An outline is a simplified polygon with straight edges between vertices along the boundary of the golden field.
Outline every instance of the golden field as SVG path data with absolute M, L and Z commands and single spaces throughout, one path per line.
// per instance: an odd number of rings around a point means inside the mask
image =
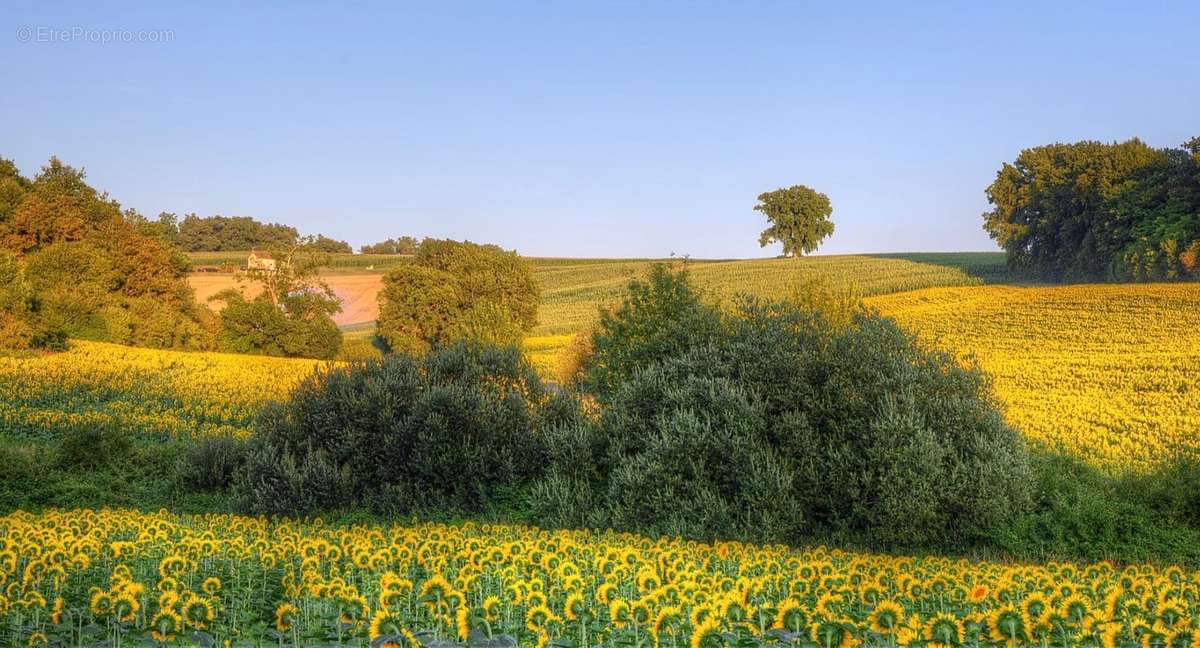
M 39 436 L 76 423 L 95 420 L 113 421 L 123 428 L 165 438 L 207 436 L 244 436 L 264 401 L 284 398 L 293 386 L 324 362 L 313 360 L 147 349 L 85 341 L 72 341 L 70 351 L 42 356 L 0 358 L 0 427 L 9 436 Z
M 195 644 L 237 645 L 326 644 L 418 647 L 444 641 L 493 646 L 624 646 L 709 648 L 774 644 L 848 648 L 852 646 L 1189 646 L 1194 635 L 1200 575 L 1175 567 L 1051 564 L 1030 566 L 934 557 L 908 557 L 825 550 L 649 539 L 629 534 L 552 531 L 508 525 L 331 526 L 320 523 L 218 515 L 192 516 L 112 510 L 77 510 L 0 516 L 0 621 L 13 645 L 80 645 L 186 641 Z
M 974 359 L 994 380 L 995 392 L 1006 406 L 1005 417 L 1030 439 L 1104 466 L 1149 464 L 1179 449 L 1200 449 L 1200 342 L 1196 319 L 1200 312 L 1200 284 L 1112 285 L 1107 284 L 1042 287 L 989 286 L 966 288 L 937 288 L 867 299 L 868 303 L 928 343 Z

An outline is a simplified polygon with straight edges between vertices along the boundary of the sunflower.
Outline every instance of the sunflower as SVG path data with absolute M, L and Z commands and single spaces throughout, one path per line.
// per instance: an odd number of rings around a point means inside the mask
M 531 632 L 538 633 L 543 632 L 545 627 L 556 618 L 552 611 L 545 605 L 539 605 L 528 610 L 525 617 L 526 628 Z
M 386 609 L 381 608 L 372 616 L 368 627 L 368 636 L 370 641 L 374 642 L 380 637 L 384 635 L 397 635 L 401 634 L 401 630 L 395 620 Z
M 924 630 L 925 639 L 936 646 L 955 646 L 962 643 L 965 632 L 963 622 L 958 618 L 943 612 L 939 612 L 925 623 Z
M 803 607 L 794 599 L 788 598 L 781 602 L 776 611 L 773 624 L 773 628 L 787 630 L 793 632 L 798 632 L 805 626 L 807 621 Z
M 470 634 L 471 627 L 470 620 L 470 608 L 465 605 L 456 608 L 455 619 L 455 627 L 458 638 L 461 642 L 466 642 Z
M 826 619 L 810 625 L 810 639 L 822 648 L 850 648 L 853 644 L 853 636 L 845 624 L 835 620 Z
M 130 592 L 123 592 L 114 598 L 114 612 L 119 622 L 130 622 L 134 621 L 140 608 L 140 603 Z
M 483 601 L 481 607 L 485 619 L 490 622 L 496 622 L 499 618 L 500 608 L 502 603 L 499 597 L 493 595 L 489 595 Z
M 717 619 L 710 617 L 694 627 L 690 641 L 690 648 L 722 648 L 725 643 L 725 639 L 720 629 L 720 625 Z
M 1024 617 L 1019 609 L 1011 605 L 1006 605 L 993 611 L 988 624 L 992 632 L 993 640 L 999 642 L 1014 642 L 1022 641 L 1025 634 Z
M 606 582 L 601 584 L 597 588 L 595 597 L 598 602 L 605 605 L 609 603 L 612 592 L 617 588 L 614 584 Z
M 1088 616 L 1091 611 L 1091 606 L 1087 599 L 1078 593 L 1074 593 L 1066 597 L 1059 603 L 1058 610 L 1061 615 L 1068 623 L 1078 625 Z
M 208 596 L 214 596 L 219 593 L 222 587 L 222 584 L 219 578 L 213 576 L 205 579 L 202 584 L 202 589 Z
M 976 584 L 968 591 L 968 601 L 974 604 L 982 603 L 988 598 L 990 591 L 986 585 L 980 584 Z
M 183 627 L 183 619 L 176 613 L 168 609 L 164 609 L 159 611 L 150 621 L 151 637 L 156 641 L 162 643 L 166 643 L 174 640 L 176 634 L 182 631 Z
M 613 599 L 609 605 L 609 619 L 611 624 L 618 629 L 625 627 L 628 623 L 632 621 L 632 615 L 630 605 L 626 601 L 619 599 Z
M 663 635 L 674 635 L 676 627 L 680 621 L 682 612 L 681 609 L 675 606 L 665 606 L 657 613 L 651 626 L 651 635 L 655 646 L 661 645 L 661 639 Z
M 876 605 L 869 617 L 870 626 L 873 631 L 880 634 L 887 635 L 894 633 L 905 621 L 904 608 L 894 600 L 885 600 Z
M 40 646 L 48 644 L 49 640 L 46 634 L 39 631 L 35 631 L 29 636 L 26 644 L 28 648 L 35 648 L 36 646 Z
M 110 593 L 102 590 L 97 590 L 92 594 L 89 604 L 89 609 L 93 616 L 98 617 L 106 617 L 113 611 L 114 603 L 114 598 Z
M 1177 598 L 1168 598 L 1161 603 L 1158 607 L 1157 612 L 1159 620 L 1165 625 L 1172 628 L 1180 626 L 1185 623 L 1189 618 L 1188 609 L 1188 605 L 1184 600 Z
M 583 596 L 577 593 L 572 593 L 568 595 L 564 604 L 564 615 L 567 620 L 572 621 L 580 620 L 581 615 L 586 615 L 586 606 L 584 602 Z
M 53 625 L 60 625 L 62 622 L 62 618 L 65 602 L 63 598 L 61 596 L 54 598 L 54 602 L 52 607 L 50 620 Z
M 215 612 L 212 601 L 190 592 L 184 599 L 181 608 L 182 616 L 187 626 L 202 631 L 214 618 Z

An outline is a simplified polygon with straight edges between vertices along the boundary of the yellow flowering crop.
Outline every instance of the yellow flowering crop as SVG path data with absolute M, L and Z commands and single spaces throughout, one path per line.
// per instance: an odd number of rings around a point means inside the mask
M 77 510 L 0 516 L 0 635 L 19 644 L 36 635 L 61 645 L 202 639 L 264 645 L 326 643 L 415 647 L 437 641 L 479 643 L 493 636 L 493 645 L 519 644 L 685 646 L 765 645 L 773 642 L 798 646 L 922 646 L 1143 645 L 1186 646 L 1194 634 L 1200 575 L 1172 567 L 1067 564 L 1019 565 L 928 557 L 921 558 L 730 543 L 705 544 L 624 534 L 542 530 L 508 525 L 341 526 L 225 515 L 193 516 L 113 510 Z
M 989 286 L 964 288 L 937 288 L 867 299 L 870 304 L 925 341 L 974 360 L 995 379 L 994 390 L 1004 406 L 1006 418 L 1031 440 L 1073 454 L 1099 465 L 1143 467 L 1178 450 L 1200 450 L 1200 437 L 1196 436 L 1200 407 L 1200 285 L 1194 284 L 1139 285 L 1085 285 L 1042 287 Z
M 51 433 L 73 422 L 112 421 L 124 428 L 171 438 L 178 437 L 243 435 L 265 400 L 284 398 L 297 383 L 321 365 L 322 361 L 228 354 L 156 350 L 85 341 L 72 341 L 68 352 L 30 357 L 0 357 L 0 428 L 13 435 Z

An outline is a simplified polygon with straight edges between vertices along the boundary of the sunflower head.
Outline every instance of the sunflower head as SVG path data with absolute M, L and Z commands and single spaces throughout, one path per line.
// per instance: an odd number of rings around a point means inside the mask
M 278 605 L 275 611 L 275 627 L 278 632 L 283 633 L 290 631 L 296 622 L 299 612 L 295 605 L 289 602 L 285 602 Z

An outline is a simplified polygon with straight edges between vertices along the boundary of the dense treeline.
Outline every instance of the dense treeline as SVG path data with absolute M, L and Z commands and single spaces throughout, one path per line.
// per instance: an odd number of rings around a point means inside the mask
M 1006 250 L 1011 269 L 1041 280 L 1127 280 L 1150 281 L 1200 278 L 1200 138 L 1194 138 L 1181 148 L 1154 149 L 1137 139 L 1109 144 L 1091 141 L 1043 146 L 1022 151 L 1014 163 L 1004 165 L 986 193 L 994 208 L 984 214 L 984 228 Z
M 0 159 L 0 299 L 7 305 L 0 319 L 0 341 L 6 348 L 59 347 L 67 336 L 155 347 L 210 348 L 217 324 L 209 311 L 196 303 L 184 275 L 190 264 L 177 249 L 157 237 L 145 235 L 137 224 L 145 220 L 131 210 L 123 210 L 118 202 L 88 186 L 84 174 L 53 157 L 34 179 L 24 178 L 11 161 Z
M 294 227 L 276 223 L 262 223 L 250 217 L 229 217 L 217 215 L 208 217 L 201 217 L 195 214 L 188 214 L 180 221 L 175 214 L 163 212 L 153 221 L 138 217 L 135 222 L 141 232 L 168 242 L 187 252 L 202 252 L 245 251 L 253 249 L 269 249 L 294 245 L 301 237 Z M 348 243 L 317 235 L 311 243 L 316 248 L 327 253 L 352 253 L 352 248 Z
M 396 239 L 390 239 L 374 244 L 364 245 L 360 247 L 360 254 L 389 254 L 412 255 L 416 254 L 421 242 L 414 237 L 410 236 L 402 236 Z

